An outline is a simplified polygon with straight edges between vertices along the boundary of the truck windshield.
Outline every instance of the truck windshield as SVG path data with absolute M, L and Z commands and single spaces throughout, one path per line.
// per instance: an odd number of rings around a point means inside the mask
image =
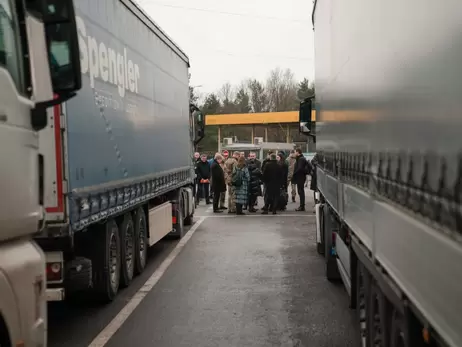
M 17 31 L 18 24 L 17 21 L 17 17 L 14 13 L 14 8 L 9 0 L 0 0 L 0 66 L 6 69 L 10 74 L 18 89 L 23 90 L 21 80 L 21 70 L 20 65 L 22 61 L 18 46 Z

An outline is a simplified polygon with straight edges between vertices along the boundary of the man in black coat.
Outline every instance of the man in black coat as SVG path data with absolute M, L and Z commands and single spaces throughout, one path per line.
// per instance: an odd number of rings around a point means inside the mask
M 250 176 L 248 191 L 249 197 L 248 202 L 249 200 L 249 212 L 258 212 L 255 208 L 258 196 L 262 196 L 261 187 L 261 183 L 262 173 L 259 166 L 260 163 L 257 161 L 255 152 L 250 152 L 249 156 L 249 160 L 247 162 L 247 166 Z
M 300 206 L 295 211 L 305 211 L 305 193 L 304 188 L 307 174 L 311 172 L 311 165 L 306 159 L 303 155 L 301 149 L 297 148 L 295 152 L 296 157 L 296 161 L 293 175 L 292 179 L 292 183 L 297 184 L 297 191 L 299 195 L 300 199 Z
M 265 205 L 262 214 L 268 214 L 268 210 L 271 209 L 273 214 L 276 214 L 277 208 L 277 204 L 280 193 L 280 190 L 283 184 L 284 175 L 282 166 L 277 162 L 275 154 L 271 154 L 269 160 L 266 162 L 263 173 L 263 181 L 266 187 L 265 198 Z
M 197 165 L 200 161 L 200 154 L 199 152 L 195 152 L 193 157 L 193 161 L 194 169 L 196 174 L 194 182 L 194 195 L 196 203 L 196 207 L 199 201 L 199 193 L 198 189 L 199 185 L 199 181 L 197 175 Z
M 220 165 L 224 159 L 220 154 L 216 154 L 213 162 L 211 166 L 212 189 L 213 195 L 213 213 L 220 213 L 223 211 L 219 208 L 219 204 L 221 193 L 226 192 L 226 185 L 225 181 L 224 172 Z
M 210 204 L 210 198 L 209 193 L 211 173 L 210 166 L 208 162 L 205 154 L 202 154 L 199 162 L 197 162 L 196 169 L 196 173 L 199 184 L 199 192 L 201 192 L 204 198 L 205 196 L 206 204 Z
M 268 163 L 270 160 L 270 158 L 273 153 L 274 152 L 270 150 L 267 155 L 267 156 L 263 161 L 261 165 L 261 170 L 263 175 L 267 162 Z M 266 186 L 265 182 L 263 182 L 263 189 L 264 205 L 267 206 L 269 205 L 267 201 Z

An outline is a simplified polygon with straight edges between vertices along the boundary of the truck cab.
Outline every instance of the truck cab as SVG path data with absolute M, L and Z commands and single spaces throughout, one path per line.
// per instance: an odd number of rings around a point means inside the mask
M 32 239 L 33 234 L 40 230 L 42 217 L 43 188 L 42 181 L 43 158 L 38 153 L 38 139 L 37 132 L 47 124 L 47 108 L 68 99 L 80 88 L 80 69 L 76 30 L 72 0 L 56 2 L 52 0 L 35 0 L 26 2 L 8 0 L 0 2 L 0 197 L 0 346 L 46 346 L 45 262 L 43 253 Z

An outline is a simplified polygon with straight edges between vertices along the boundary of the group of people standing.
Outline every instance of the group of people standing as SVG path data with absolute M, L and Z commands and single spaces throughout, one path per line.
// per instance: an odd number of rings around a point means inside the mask
M 245 209 L 252 213 L 257 212 L 256 206 L 258 197 L 263 195 L 264 201 L 263 214 L 267 214 L 271 211 L 274 214 L 286 208 L 288 197 L 288 189 L 291 188 L 292 201 L 295 202 L 296 191 L 300 198 L 300 205 L 295 211 L 305 211 L 305 193 L 304 189 L 307 175 L 313 171 L 310 162 L 305 159 L 299 148 L 291 152 L 287 160 L 282 152 L 278 153 L 270 152 L 265 160 L 261 163 L 256 157 L 256 153 L 251 152 L 247 160 L 243 152 L 233 152 L 232 156 L 228 156 L 228 152 L 216 153 L 211 164 L 205 154 L 195 153 L 197 186 L 196 199 L 201 195 L 205 198 L 206 204 L 213 204 L 213 213 L 221 213 L 226 209 L 231 214 L 243 215 Z M 226 190 L 228 194 L 228 207 L 225 206 Z M 213 197 L 213 202 L 209 201 L 211 193 Z

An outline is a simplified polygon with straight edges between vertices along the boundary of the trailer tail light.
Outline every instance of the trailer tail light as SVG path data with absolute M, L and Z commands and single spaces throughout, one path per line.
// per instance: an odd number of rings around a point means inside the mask
M 176 216 L 172 216 L 172 225 L 178 224 L 177 223 L 177 217 Z
M 62 264 L 59 262 L 49 262 L 51 263 L 47 263 L 46 267 L 47 281 L 49 282 L 53 282 L 62 281 L 62 273 L 63 275 Z

